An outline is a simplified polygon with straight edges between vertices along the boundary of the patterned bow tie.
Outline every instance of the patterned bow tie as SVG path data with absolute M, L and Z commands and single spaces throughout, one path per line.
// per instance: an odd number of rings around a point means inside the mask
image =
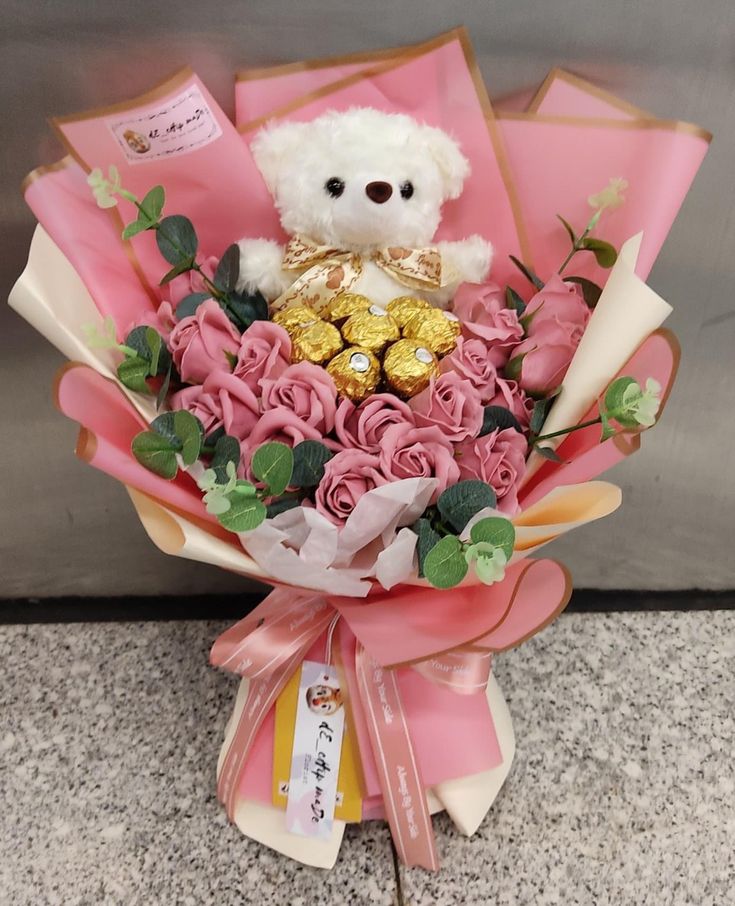
M 295 236 L 289 242 L 284 253 L 283 266 L 285 270 L 304 271 L 289 288 L 271 306 L 275 312 L 296 304 L 308 305 L 319 313 L 339 294 L 350 290 L 362 273 L 364 258 L 360 254 L 331 246 L 319 245 L 304 236 Z M 431 247 L 417 249 L 389 246 L 373 252 L 368 258 L 406 287 L 418 290 L 434 290 L 444 285 L 441 254 L 437 248 Z

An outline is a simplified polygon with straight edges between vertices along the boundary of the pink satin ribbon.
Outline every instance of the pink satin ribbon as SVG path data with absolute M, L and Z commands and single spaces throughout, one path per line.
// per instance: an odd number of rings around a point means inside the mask
M 332 601 L 316 593 L 290 588 L 276 588 L 255 610 L 220 636 L 214 643 L 209 657 L 212 665 L 250 679 L 247 698 L 226 753 L 216 790 L 230 820 L 234 818 L 241 775 L 262 722 L 311 646 L 339 615 L 340 598 Z M 376 763 L 387 817 L 399 855 L 406 866 L 419 865 L 436 871 L 438 864 L 426 793 L 417 765 L 394 669 L 379 665 L 358 641 L 355 656 L 355 681 L 348 681 L 348 700 L 363 713 Z M 485 690 L 491 669 L 490 652 L 450 651 L 411 665 L 425 677 L 460 694 L 472 694 Z

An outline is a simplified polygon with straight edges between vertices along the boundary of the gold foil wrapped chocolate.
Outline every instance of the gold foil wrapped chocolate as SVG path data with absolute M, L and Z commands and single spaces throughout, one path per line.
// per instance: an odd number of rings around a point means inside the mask
M 388 344 L 397 341 L 401 336 L 399 327 L 391 315 L 378 306 L 372 306 L 365 311 L 351 315 L 341 327 L 342 335 L 346 343 L 368 349 L 376 355 L 380 355 Z
M 357 347 L 349 347 L 341 352 L 328 363 L 326 369 L 333 379 L 338 393 L 350 399 L 354 402 L 360 402 L 376 390 L 381 377 L 380 363 L 376 357 L 369 349 Z
M 310 307 L 302 305 L 297 305 L 282 310 L 272 315 L 272 321 L 285 329 L 292 338 L 299 331 L 309 327 L 320 321 L 320 319 L 316 312 Z
M 344 344 L 340 332 L 334 325 L 324 321 L 317 319 L 310 325 L 297 329 L 291 334 L 292 344 L 291 362 L 308 361 L 317 364 L 323 364 L 331 359 L 340 352 Z
M 326 319 L 333 323 L 345 320 L 355 314 L 368 310 L 372 304 L 369 298 L 363 295 L 352 293 L 341 293 L 334 299 L 328 307 L 324 315 Z
M 423 311 L 428 311 L 432 309 L 430 303 L 423 299 L 409 296 L 401 296 L 393 299 L 389 302 L 386 309 L 402 330 L 414 314 Z
M 418 341 L 411 339 L 402 339 L 388 347 L 383 360 L 383 368 L 386 381 L 392 390 L 404 397 L 410 397 L 420 392 L 428 386 L 431 378 L 439 374 L 438 360 L 433 351 Z
M 461 331 L 461 325 L 457 316 L 452 313 L 432 308 L 427 311 L 418 311 L 408 320 L 403 329 L 403 334 L 405 338 L 416 340 L 433 351 L 437 356 L 441 357 L 451 353 L 455 346 Z

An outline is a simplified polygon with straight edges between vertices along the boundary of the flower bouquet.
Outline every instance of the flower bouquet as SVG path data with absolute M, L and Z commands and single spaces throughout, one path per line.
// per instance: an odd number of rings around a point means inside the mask
M 596 476 L 639 448 L 641 433 L 658 419 L 674 380 L 679 352 L 674 336 L 659 328 L 672 309 L 643 282 L 706 151 L 708 136 L 691 125 L 661 121 L 559 70 L 552 73 L 525 111 L 493 112 L 464 31 L 458 30 L 413 48 L 242 73 L 237 82 L 237 127 L 228 121 L 198 77 L 187 70 L 131 102 L 53 121 L 70 156 L 29 176 L 24 195 L 39 220 L 26 269 L 13 290 L 10 304 L 73 361 L 58 375 L 57 406 L 81 425 L 77 454 L 125 484 L 148 535 L 165 552 L 218 566 L 274 586 L 265 600 L 213 643 L 211 663 L 243 677 L 218 765 L 218 797 L 243 833 L 309 865 L 332 866 L 347 822 L 387 819 L 400 857 L 406 864 L 438 867 L 430 814 L 445 809 L 464 833 L 475 832 L 508 774 L 514 748 L 510 716 L 491 672 L 492 657 L 547 626 L 568 602 L 572 583 L 562 564 L 533 556 L 544 544 L 617 508 L 621 492 Z

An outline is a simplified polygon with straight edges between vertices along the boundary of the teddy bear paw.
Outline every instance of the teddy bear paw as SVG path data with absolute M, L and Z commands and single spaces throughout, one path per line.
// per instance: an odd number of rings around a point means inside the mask
M 440 243 L 439 247 L 451 265 L 459 274 L 462 282 L 482 283 L 487 279 L 492 262 L 493 248 L 491 244 L 479 235 L 474 235 L 455 242 Z
M 242 239 L 238 244 L 240 251 L 240 270 L 236 289 L 240 292 L 254 293 L 259 292 L 269 301 L 276 299 L 291 285 L 293 277 L 282 270 L 283 256 L 283 247 L 274 241 L 262 239 Z

